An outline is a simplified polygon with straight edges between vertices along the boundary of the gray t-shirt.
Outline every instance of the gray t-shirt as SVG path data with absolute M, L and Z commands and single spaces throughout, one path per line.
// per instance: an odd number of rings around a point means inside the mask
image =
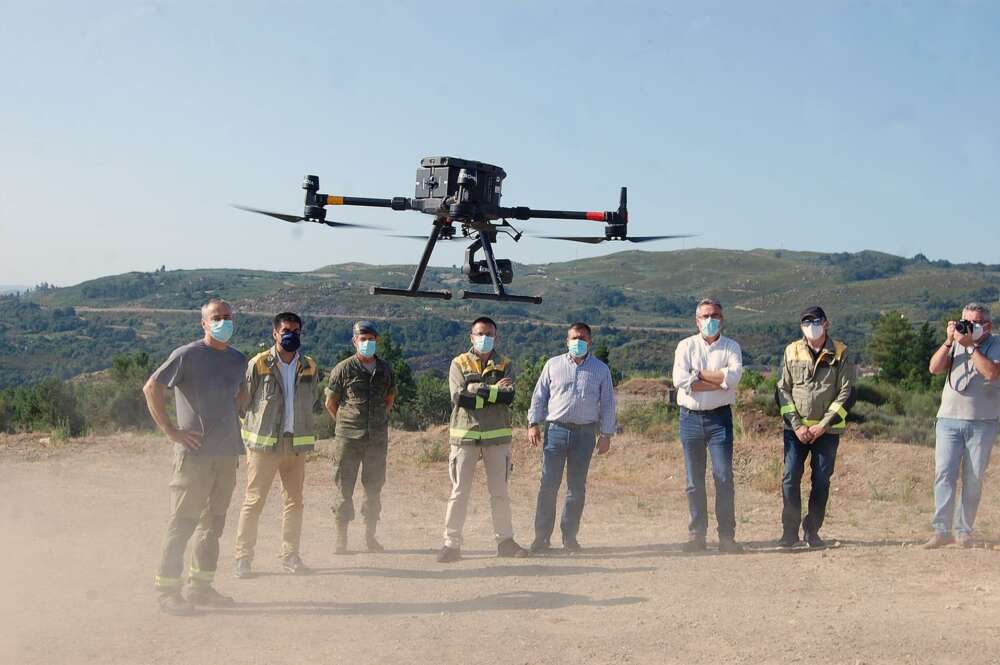
M 997 420 L 1000 416 L 1000 381 L 988 382 L 975 368 L 970 351 L 956 343 L 953 347 L 954 355 L 950 376 L 944 387 L 937 417 L 967 420 Z M 995 362 L 1000 361 L 1000 337 L 992 335 L 978 347 L 984 356 Z
M 247 363 L 246 356 L 230 346 L 223 350 L 213 349 L 202 339 L 175 349 L 164 363 L 151 376 L 156 382 L 174 389 L 178 428 L 203 434 L 201 447 L 191 453 L 178 444 L 174 444 L 177 452 L 196 455 L 240 455 L 244 453 L 235 398 L 244 379 Z

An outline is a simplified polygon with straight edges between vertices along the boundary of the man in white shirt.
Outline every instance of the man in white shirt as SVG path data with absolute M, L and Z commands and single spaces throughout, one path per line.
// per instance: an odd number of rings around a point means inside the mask
M 680 409 L 680 435 L 685 457 L 686 491 L 691 519 L 689 525 L 689 541 L 682 547 L 686 552 L 705 551 L 708 521 L 705 477 L 708 454 L 712 459 L 712 471 L 716 492 L 715 511 L 718 524 L 719 551 L 723 553 L 741 553 L 743 548 L 735 540 L 735 499 L 733 471 L 733 429 L 731 405 L 735 402 L 736 392 L 742 373 L 742 356 L 740 347 L 735 341 L 722 335 L 723 319 L 722 305 L 717 301 L 706 299 L 698 303 L 695 318 L 699 333 L 680 341 L 676 349 L 673 368 L 673 380 Z

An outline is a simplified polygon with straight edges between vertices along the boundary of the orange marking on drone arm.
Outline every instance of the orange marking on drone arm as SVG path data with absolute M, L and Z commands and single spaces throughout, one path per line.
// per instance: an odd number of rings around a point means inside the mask
M 344 196 L 339 196 L 327 195 L 326 205 L 344 205 Z

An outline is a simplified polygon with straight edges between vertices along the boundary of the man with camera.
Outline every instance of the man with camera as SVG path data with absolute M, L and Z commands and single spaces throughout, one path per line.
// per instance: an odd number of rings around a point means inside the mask
M 780 378 L 776 386 L 775 395 L 783 422 L 784 471 L 782 485 L 783 510 L 782 515 L 783 534 L 779 542 L 780 547 L 790 548 L 798 544 L 800 521 L 807 545 L 814 548 L 826 546 L 818 534 L 824 519 L 840 436 L 846 426 L 847 411 L 853 404 L 854 367 L 848 360 L 847 348 L 842 342 L 831 339 L 828 334 L 830 323 L 822 307 L 812 306 L 802 311 L 799 319 L 803 337 L 786 346 L 783 356 Z M 806 458 L 811 456 L 812 475 L 807 514 L 802 518 L 801 484 Z
M 926 549 L 935 549 L 958 542 L 961 547 L 972 547 L 972 533 L 982 490 L 982 482 L 998 432 L 1000 412 L 1000 341 L 993 335 L 990 311 L 985 305 L 974 302 L 964 306 L 961 321 L 948 321 L 945 341 L 930 359 L 929 370 L 932 374 L 947 374 L 937 418 L 935 453 L 935 512 L 932 522 L 935 534 L 925 544 Z M 962 474 L 962 489 L 956 503 L 959 470 Z

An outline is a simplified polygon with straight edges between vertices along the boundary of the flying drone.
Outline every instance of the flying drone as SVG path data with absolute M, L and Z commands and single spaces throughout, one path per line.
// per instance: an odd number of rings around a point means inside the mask
M 463 272 L 471 284 L 492 284 L 493 293 L 459 290 L 457 298 L 541 304 L 542 297 L 509 294 L 504 287 L 513 281 L 513 266 L 511 260 L 495 258 L 493 247 L 500 233 L 506 234 L 516 242 L 524 235 L 507 220 L 551 219 L 570 220 L 587 220 L 604 224 L 604 236 L 538 236 L 550 239 L 594 244 L 614 240 L 638 243 L 689 236 L 677 235 L 633 237 L 628 235 L 627 189 L 622 186 L 617 210 L 599 212 L 531 209 L 527 207 L 504 207 L 500 205 L 501 187 L 507 173 L 500 167 L 476 161 L 443 156 L 423 158 L 416 174 L 415 198 L 395 197 L 388 199 L 339 196 L 319 193 L 319 176 L 306 175 L 302 184 L 305 194 L 305 208 L 302 216 L 278 213 L 241 206 L 235 207 L 291 223 L 310 222 L 325 224 L 330 227 L 377 228 L 372 226 L 327 220 L 326 206 L 358 206 L 388 208 L 397 211 L 415 210 L 433 217 L 430 236 L 398 236 L 426 240 L 423 254 L 407 289 L 371 287 L 371 294 L 451 300 L 451 291 L 420 290 L 420 285 L 436 243 L 443 240 L 455 240 L 458 232 L 471 241 L 465 252 Z M 475 259 L 481 249 L 484 260 Z

